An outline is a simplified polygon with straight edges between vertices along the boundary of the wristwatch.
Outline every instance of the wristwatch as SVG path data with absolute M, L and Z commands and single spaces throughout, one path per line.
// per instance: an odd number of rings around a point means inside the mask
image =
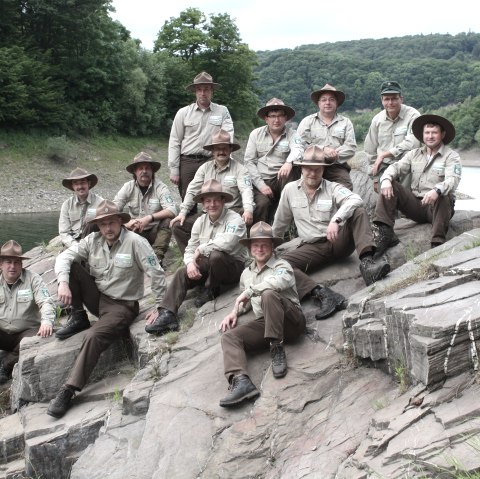
M 433 188 L 436 193 L 440 196 L 442 195 L 442 192 L 439 188 L 435 187 Z
M 342 219 L 338 217 L 334 220 L 336 222 L 334 223 L 340 224 L 342 221 Z

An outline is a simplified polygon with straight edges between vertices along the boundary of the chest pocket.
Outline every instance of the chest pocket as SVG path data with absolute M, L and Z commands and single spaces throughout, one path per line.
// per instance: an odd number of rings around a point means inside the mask
M 157 198 L 150 198 L 148 202 L 148 207 L 149 211 L 151 211 L 155 212 L 160 210 L 161 208 L 161 204 L 159 199 Z
M 223 185 L 227 187 L 233 187 L 237 186 L 237 180 L 235 176 L 227 175 L 229 176 L 225 176 L 223 180 Z
M 31 289 L 27 289 L 19 289 L 17 292 L 17 302 L 20 303 L 25 303 L 29 302 L 33 300 L 33 293 Z
M 132 255 L 130 254 L 125 254 L 119 253 L 115 255 L 114 259 L 114 263 L 115 267 L 125 269 L 130 268 L 133 266 L 133 262 Z
M 93 256 L 88 259 L 88 263 L 90 266 L 91 271 L 93 275 L 94 276 L 98 278 L 100 276 L 104 273 L 107 267 L 107 263 L 103 257 L 97 257 Z
M 305 198 L 294 198 L 291 203 L 293 212 L 294 218 L 305 219 L 303 220 L 308 220 L 310 213 L 309 215 L 308 200 Z
M 340 128 L 335 128 L 332 132 L 332 136 L 342 141 L 345 139 L 345 133 L 344 129 Z
M 209 123 L 216 126 L 221 126 L 222 124 L 222 116 L 218 115 L 211 115 L 209 119 Z
M 5 302 L 5 296 L 3 292 L 0 292 L 0 304 L 4 304 Z
M 69 214 L 69 218 L 71 222 L 75 222 L 80 220 L 81 215 L 80 211 L 70 211 Z
M 317 213 L 317 217 L 323 222 L 328 222 L 330 221 L 333 204 L 331 200 L 318 199 L 315 205 L 315 210 Z

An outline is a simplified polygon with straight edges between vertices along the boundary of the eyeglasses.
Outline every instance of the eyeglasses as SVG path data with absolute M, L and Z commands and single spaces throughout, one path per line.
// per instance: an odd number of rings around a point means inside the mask
M 275 115 L 267 115 L 267 118 L 272 119 L 280 119 L 286 117 L 286 115 L 284 114 L 279 114 Z

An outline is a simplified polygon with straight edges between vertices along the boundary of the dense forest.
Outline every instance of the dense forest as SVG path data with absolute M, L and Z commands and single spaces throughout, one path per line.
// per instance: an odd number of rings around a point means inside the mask
M 254 52 L 243 41 L 234 22 L 227 13 L 206 15 L 196 8 L 189 8 L 160 25 L 153 51 L 145 50 L 123 25 L 111 19 L 111 0 L 0 0 L 0 126 L 5 129 L 46 130 L 55 134 L 93 134 L 97 132 L 112 132 L 130 135 L 168 135 L 172 119 L 178 108 L 189 103 L 193 97 L 184 88 L 199 71 L 206 70 L 224 87 L 215 94 L 215 100 L 228 106 L 239 134 L 246 135 L 258 123 L 255 110 L 273 96 L 280 98 L 296 109 L 296 122 L 316 110 L 309 93 L 329 82 L 346 93 L 346 100 L 340 111 L 352 119 L 359 142 L 363 140 L 372 116 L 380 109 L 379 86 L 385 80 L 396 80 L 402 84 L 406 103 L 424 112 L 436 112 L 451 118 L 457 129 L 456 146 L 464 148 L 480 145 L 480 34 L 470 32 L 453 36 L 437 34 L 305 45 L 294 49 Z

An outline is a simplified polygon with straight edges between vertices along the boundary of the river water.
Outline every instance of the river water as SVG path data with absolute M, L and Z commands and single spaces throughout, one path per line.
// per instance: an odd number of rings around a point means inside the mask
M 58 222 L 59 212 L 49 212 L 47 213 L 0 214 L 0 245 L 10 239 L 14 239 L 22 245 L 24 251 L 27 251 L 36 246 L 43 243 L 48 243 L 49 240 L 58 235 Z M 462 178 L 458 190 L 462 193 L 466 194 L 474 199 L 469 200 L 457 200 L 456 205 L 456 210 L 471 210 L 480 211 L 480 167 L 463 167 Z

